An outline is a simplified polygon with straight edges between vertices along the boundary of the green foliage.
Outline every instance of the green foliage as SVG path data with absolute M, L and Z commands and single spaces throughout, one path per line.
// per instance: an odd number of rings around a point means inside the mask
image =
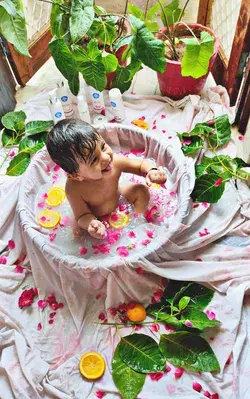
M 0 33 L 9 43 L 13 44 L 16 51 L 25 56 L 31 57 L 28 50 L 27 36 L 26 25 L 23 9 L 23 5 L 21 0 L 13 1 L 8 0 L 4 0 L 0 2 Z
M 93 0 L 72 0 L 71 5 L 71 10 L 69 24 L 70 31 L 72 43 L 76 43 L 78 41 L 87 33 L 91 26 L 93 22 L 94 18 L 94 13 Z
M 225 182 L 219 180 L 222 179 L 219 175 L 214 173 L 210 173 L 210 174 L 203 175 L 196 179 L 195 186 L 191 196 L 194 202 L 200 202 L 217 203 L 218 201 L 221 197 L 224 191 L 225 187 Z M 217 181 L 221 183 L 218 185 Z
M 2 133 L 2 143 L 3 147 L 11 147 L 19 144 L 18 149 L 18 153 L 11 161 L 6 172 L 7 175 L 16 176 L 24 173 L 30 162 L 30 155 L 36 152 L 44 146 L 46 138 L 47 130 L 53 126 L 53 121 L 31 121 L 26 124 L 25 125 L 26 115 L 23 111 L 18 111 L 14 112 L 10 112 L 4 115 L 1 120 L 2 123 L 5 127 Z M 8 152 L 1 165 L 8 159 L 9 154 Z
M 186 47 L 182 61 L 181 66 L 181 72 L 182 76 L 190 76 L 197 79 L 207 74 L 209 66 L 210 59 L 214 52 L 214 37 L 209 34 L 208 32 L 202 31 L 200 40 L 194 37 L 188 38 L 182 38 L 181 40 L 185 43 Z
M 164 7 L 162 12 L 161 13 L 161 19 L 163 23 L 164 26 L 169 26 L 173 25 L 178 21 L 181 14 L 182 10 L 183 9 L 179 8 L 179 0 L 173 0 L 171 3 Z
M 182 146 L 182 150 L 185 155 L 188 155 L 196 153 L 199 149 L 203 148 L 204 143 L 202 138 L 198 136 L 191 136 L 188 140 L 184 138 L 183 139 L 184 144 Z
M 146 378 L 146 374 L 139 373 L 135 371 L 130 367 L 125 364 L 121 359 L 119 354 L 119 350 L 120 344 L 118 344 L 116 348 L 112 362 L 112 375 L 115 385 L 121 394 L 124 399 L 135 399 L 141 391 L 144 384 Z

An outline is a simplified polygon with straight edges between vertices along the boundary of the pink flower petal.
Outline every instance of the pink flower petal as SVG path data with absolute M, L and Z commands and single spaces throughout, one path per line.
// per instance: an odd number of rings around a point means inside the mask
M 88 251 L 86 247 L 80 247 L 79 250 L 80 255 L 84 255 L 87 254 Z
M 64 308 L 64 304 L 63 303 L 59 303 L 58 305 L 58 309 L 60 309 Z
M 128 247 L 122 246 L 119 247 L 115 250 L 118 252 L 119 256 L 123 257 L 127 257 L 129 254 L 129 250 L 126 248 Z
M 46 300 L 39 300 L 37 303 L 39 308 L 44 309 L 48 304 Z
M 238 138 L 239 141 L 243 141 L 244 137 L 245 136 L 239 135 Z
M 170 333 L 171 333 L 175 332 L 175 328 L 171 327 L 173 326 L 165 325 L 165 330 Z
M 70 222 L 70 218 L 68 216 L 64 216 L 64 218 L 63 216 L 60 222 L 60 226 L 64 227 L 68 226 L 69 222 Z
M 135 307 L 136 303 L 134 301 L 130 301 L 132 302 L 129 302 L 128 307 L 127 305 L 128 309 L 133 309 Z
M 152 381 L 159 381 L 164 375 L 164 373 L 162 372 L 158 372 L 154 373 L 150 373 L 148 374 Z
M 172 136 L 168 136 L 168 139 L 172 139 Z
M 153 238 L 154 236 L 154 231 L 150 230 L 147 230 L 146 233 L 149 238 Z
M 114 308 L 110 308 L 109 311 L 110 315 L 115 316 L 116 316 L 117 312 L 118 311 Z
M 208 207 L 208 203 L 207 202 L 203 202 L 202 205 L 203 207 L 207 208 Z
M 49 324 L 53 324 L 54 323 L 54 319 L 49 319 Z
M 38 322 L 37 329 L 39 332 L 42 328 L 42 324 L 40 323 L 39 324 Z
M 196 382 L 194 382 L 192 386 L 194 391 L 200 392 L 202 389 L 202 385 L 200 383 Z
M 157 128 L 157 126 L 155 124 L 152 128 L 152 130 L 156 130 Z
M 101 399 L 107 394 L 103 391 L 100 390 L 96 392 L 95 395 L 98 399 Z
M 162 130 L 162 133 L 166 133 L 166 130 Z
M 99 293 L 96 297 L 97 300 L 101 298 L 102 297 L 102 293 Z
M 13 240 L 9 240 L 8 243 L 9 250 L 11 250 L 15 249 L 15 242 Z
M 136 238 L 136 234 L 132 231 L 131 230 L 128 234 L 128 237 L 131 238 Z
M 174 372 L 175 378 L 180 378 L 182 375 L 184 371 L 185 370 L 179 367 L 178 366 L 175 370 L 175 374 Z
M 49 237 L 50 242 L 53 242 L 54 241 L 56 237 L 56 233 L 51 233 L 50 232 Z
M 172 370 L 170 366 L 167 364 L 166 367 L 165 373 L 168 373 Z
M 193 207 L 194 209 L 199 207 L 199 204 L 194 204 Z
M 165 119 L 166 118 L 166 114 L 162 114 L 161 117 L 161 119 Z
M 43 201 L 41 201 L 37 203 L 37 207 L 42 208 L 44 208 L 45 204 Z
M 119 309 L 117 310 L 121 313 L 125 313 L 126 312 L 128 308 L 126 304 L 124 303 L 122 304 L 120 304 L 117 309 Z
M 50 168 L 47 164 L 45 171 L 47 172 L 45 173 L 50 173 Z
M 53 312 L 49 314 L 50 319 L 51 318 L 54 318 L 56 314 L 56 312 Z
M 141 116 L 143 117 L 139 117 L 138 120 L 143 120 L 144 121 L 145 120 L 145 116 Z
M 170 196 L 174 197 L 176 194 L 176 193 L 172 191 L 171 193 L 170 191 Z
M 197 258 L 194 260 L 201 262 L 203 260 L 201 258 Z
M 222 184 L 223 180 L 224 179 L 220 178 L 217 180 L 216 181 L 214 184 L 215 187 L 218 187 Z
M 57 164 L 54 168 L 55 173 L 56 172 L 60 170 L 60 166 L 58 165 Z
M 138 268 L 137 266 L 136 273 L 140 275 L 143 273 L 143 269 L 140 265 Z
M 117 221 L 118 219 L 118 214 L 117 213 L 113 213 L 111 216 L 111 220 L 113 221 Z
M 213 120 L 211 120 L 206 123 L 210 126 L 211 126 L 215 125 L 215 121 Z
M 17 273 L 23 273 L 24 268 L 20 265 L 16 265 L 15 269 L 13 270 Z
M 209 391 L 206 390 L 203 394 L 205 397 L 210 398 L 211 398 L 211 393 L 210 395 Z
M 219 397 L 218 393 L 214 393 L 216 394 L 212 394 L 210 398 L 213 399 L 219 399 Z
M 9 154 L 10 157 L 14 157 L 15 155 L 15 151 L 13 149 Z
M 0 257 L 0 264 L 6 264 L 7 262 L 7 258 L 5 256 L 1 256 L 3 257 Z
M 206 313 L 207 317 L 211 320 L 214 320 L 216 317 L 215 313 L 211 311 L 207 310 Z
M 44 193 L 42 196 L 43 199 L 47 199 L 48 197 L 47 193 Z
M 106 317 L 105 313 L 103 312 L 101 312 L 98 317 L 99 320 L 104 321 Z
M 151 326 L 149 327 L 152 332 L 158 332 L 160 328 L 159 324 L 154 323 L 149 325 Z
M 173 384 L 168 384 L 166 388 L 168 392 L 169 395 L 172 395 L 175 391 L 176 388 L 175 387 Z
M 184 324 L 188 327 L 192 327 L 193 325 L 191 321 L 187 320 L 186 320 Z
M 141 244 L 144 246 L 146 246 L 150 244 L 151 242 L 151 240 L 147 239 L 142 241 L 141 240 Z
M 52 302 L 54 303 L 49 304 L 50 308 L 56 311 L 57 309 L 58 311 L 59 306 L 58 308 L 58 303 L 56 302 Z
M 43 222 L 44 222 L 48 219 L 44 216 L 43 216 L 39 219 Z

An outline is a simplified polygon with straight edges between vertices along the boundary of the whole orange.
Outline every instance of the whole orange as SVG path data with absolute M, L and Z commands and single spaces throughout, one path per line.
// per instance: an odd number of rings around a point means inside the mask
M 146 317 L 146 311 L 143 305 L 137 303 L 133 308 L 129 309 L 128 309 L 126 313 L 129 320 L 133 322 L 142 322 Z

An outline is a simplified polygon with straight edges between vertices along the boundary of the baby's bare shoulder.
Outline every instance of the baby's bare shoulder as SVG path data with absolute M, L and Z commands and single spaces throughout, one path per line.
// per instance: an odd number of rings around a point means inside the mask
M 77 185 L 78 182 L 71 179 L 67 179 L 65 186 L 65 190 L 67 198 L 68 197 L 76 197 L 80 195 L 79 188 Z

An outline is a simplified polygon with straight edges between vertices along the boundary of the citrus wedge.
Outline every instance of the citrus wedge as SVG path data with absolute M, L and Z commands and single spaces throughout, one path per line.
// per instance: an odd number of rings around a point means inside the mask
M 50 229 L 54 228 L 60 221 L 60 215 L 58 212 L 51 210 L 45 209 L 40 213 L 38 217 L 38 221 L 39 225 L 45 228 Z
M 150 187 L 152 188 L 156 188 L 157 189 L 161 187 L 161 185 L 157 183 L 151 183 Z
M 101 377 L 104 373 L 106 364 L 104 358 L 97 352 L 87 352 L 82 356 L 80 360 L 79 367 L 81 373 L 86 379 L 91 380 L 95 380 Z
M 116 212 L 118 213 L 111 214 L 110 219 L 109 217 L 109 222 L 110 226 L 116 229 L 121 229 L 127 225 L 128 225 L 130 220 L 130 216 L 127 214 L 123 212 Z
M 47 194 L 48 196 L 45 201 L 47 205 L 51 206 L 55 206 L 54 207 L 59 205 L 63 202 L 66 197 L 65 190 L 61 187 L 56 186 L 49 189 L 49 190 Z
M 129 320 L 133 322 L 142 322 L 146 317 L 146 311 L 144 307 L 140 304 L 135 304 L 134 308 L 128 309 L 126 313 Z

